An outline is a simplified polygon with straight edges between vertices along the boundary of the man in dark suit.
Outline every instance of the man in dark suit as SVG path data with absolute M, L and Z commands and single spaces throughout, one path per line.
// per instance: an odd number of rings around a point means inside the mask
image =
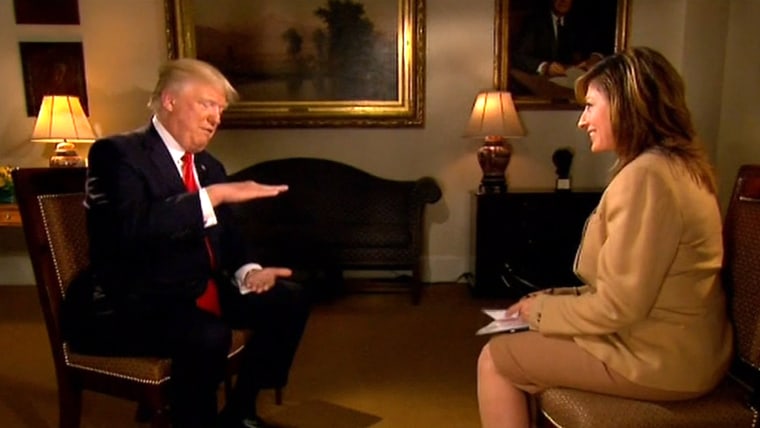
M 510 42 L 511 58 L 511 66 L 528 73 L 551 77 L 565 76 L 569 67 L 577 67 L 585 69 L 600 59 L 602 55 L 591 53 L 583 36 L 583 30 L 570 12 L 573 5 L 573 0 L 543 0 L 549 2 L 549 8 L 543 8 L 537 13 L 528 17 L 522 26 L 514 42 Z
M 149 104 L 155 115 L 145 129 L 99 140 L 90 149 L 86 201 L 96 319 L 71 333 L 71 345 L 90 353 L 152 355 L 172 357 L 171 417 L 174 428 L 218 427 L 259 427 L 268 426 L 257 416 L 255 402 L 259 388 L 284 387 L 308 314 L 308 302 L 298 285 L 281 278 L 291 275 L 290 269 L 265 267 L 255 264 L 235 231 L 228 204 L 263 197 L 273 197 L 288 189 L 283 185 L 266 186 L 253 182 L 227 182 L 224 166 L 205 150 L 220 123 L 222 112 L 238 95 L 220 71 L 205 62 L 187 58 L 167 62 L 162 68 Z M 216 392 L 223 377 L 233 328 L 251 328 L 254 335 L 246 347 L 244 359 L 232 396 L 218 418 Z

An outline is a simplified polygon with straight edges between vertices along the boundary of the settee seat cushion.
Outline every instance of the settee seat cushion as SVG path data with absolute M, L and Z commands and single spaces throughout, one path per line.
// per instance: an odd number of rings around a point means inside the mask
M 411 242 L 411 233 L 396 225 L 374 224 L 339 225 L 331 224 L 277 224 L 246 233 L 253 245 L 257 242 L 267 242 L 271 243 L 284 241 L 295 244 L 299 242 L 303 245 L 315 244 L 345 248 L 397 247 L 402 248 L 409 246 Z

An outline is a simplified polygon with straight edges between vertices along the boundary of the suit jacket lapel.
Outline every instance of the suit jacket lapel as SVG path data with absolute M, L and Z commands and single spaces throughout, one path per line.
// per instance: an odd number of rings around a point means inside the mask
M 207 154 L 204 150 L 203 152 L 196 154 L 194 161 L 200 187 L 203 187 L 209 184 L 209 173 L 207 165 Z
M 223 170 L 218 165 L 218 161 L 216 161 L 210 153 L 205 150 L 195 155 L 195 165 L 198 175 L 200 187 L 205 187 L 212 184 L 224 182 L 226 177 Z
M 163 182 L 168 184 L 171 188 L 175 189 L 179 192 L 184 191 L 185 187 L 181 176 L 177 173 L 177 168 L 163 141 L 154 127 L 151 123 L 146 133 L 146 137 L 144 141 L 144 148 L 156 169 L 156 173 L 161 176 Z

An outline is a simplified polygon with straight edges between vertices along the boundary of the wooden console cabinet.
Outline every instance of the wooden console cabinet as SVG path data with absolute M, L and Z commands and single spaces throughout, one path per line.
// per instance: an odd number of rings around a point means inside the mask
M 21 219 L 18 207 L 16 204 L 0 203 L 0 227 L 21 227 Z
M 507 262 L 515 274 L 541 288 L 575 285 L 580 284 L 573 272 L 574 259 L 586 220 L 598 203 L 601 196 L 601 190 L 587 191 L 530 191 L 499 194 L 476 194 L 475 257 L 475 278 L 472 288 L 473 295 L 479 297 L 513 297 L 502 283 L 501 275 Z

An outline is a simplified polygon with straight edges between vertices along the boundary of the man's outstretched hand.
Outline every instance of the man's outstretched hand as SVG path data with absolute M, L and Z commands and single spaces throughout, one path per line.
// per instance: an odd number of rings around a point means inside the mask
M 243 202 L 254 199 L 272 197 L 276 196 L 288 190 L 288 185 L 270 185 L 260 184 L 250 180 L 246 181 L 221 183 L 210 185 L 205 188 L 212 204 L 215 207 L 221 204 Z

